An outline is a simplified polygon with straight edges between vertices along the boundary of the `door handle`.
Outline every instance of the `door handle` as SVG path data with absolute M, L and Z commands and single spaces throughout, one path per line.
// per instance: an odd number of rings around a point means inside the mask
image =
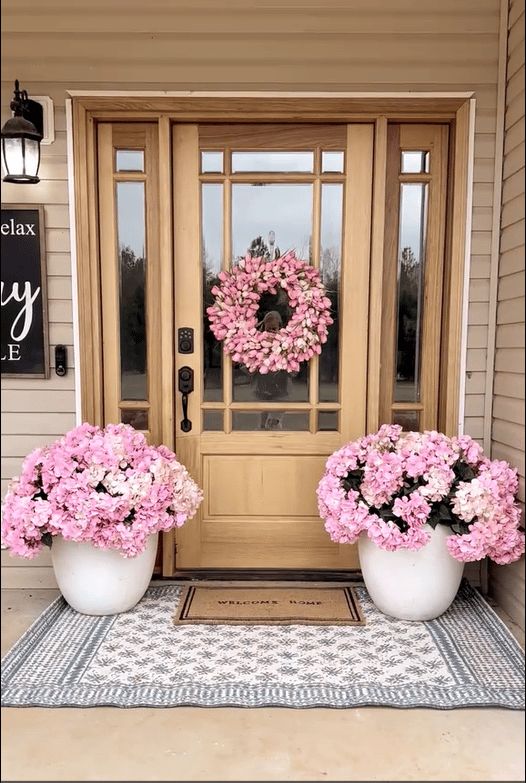
M 182 432 L 190 432 L 192 428 L 192 423 L 188 416 L 188 397 L 194 388 L 194 372 L 190 367 L 184 366 L 178 370 L 178 388 L 182 395 L 182 404 L 183 418 L 180 424 Z

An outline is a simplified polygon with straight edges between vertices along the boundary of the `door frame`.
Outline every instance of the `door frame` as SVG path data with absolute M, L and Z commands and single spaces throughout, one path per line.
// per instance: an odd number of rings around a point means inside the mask
M 67 109 L 71 122 L 69 139 L 71 152 L 70 207 L 73 277 L 76 282 L 74 319 L 79 328 L 75 354 L 80 419 L 96 424 L 103 424 L 103 396 L 101 292 L 97 206 L 96 126 L 98 122 L 157 122 L 159 139 L 159 211 L 164 217 L 159 229 L 159 256 L 163 281 L 161 306 L 165 312 L 173 312 L 173 256 L 171 134 L 173 122 L 315 122 L 374 123 L 373 194 L 368 313 L 367 402 L 366 429 L 373 432 L 379 425 L 382 291 L 388 122 L 449 122 L 452 132 L 450 177 L 451 181 L 447 263 L 444 293 L 444 309 L 447 326 L 441 361 L 448 366 L 448 376 L 442 387 L 440 403 L 442 430 L 451 435 L 462 432 L 464 408 L 473 176 L 475 100 L 470 93 L 270 93 L 266 92 L 178 93 L 83 92 L 71 91 Z M 174 448 L 175 391 L 174 386 L 174 323 L 164 318 L 159 338 L 162 352 L 162 423 L 159 435 L 168 448 Z M 174 531 L 164 534 L 163 574 L 174 573 Z

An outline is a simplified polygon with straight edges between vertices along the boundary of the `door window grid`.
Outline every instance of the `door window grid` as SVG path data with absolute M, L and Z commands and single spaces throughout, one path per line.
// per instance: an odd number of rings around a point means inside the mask
M 148 261 L 150 257 L 157 257 L 156 231 L 152 229 L 156 201 L 155 168 L 157 153 L 155 125 L 118 124 L 102 123 L 97 128 L 97 143 L 99 183 L 98 202 L 100 233 L 100 263 L 101 285 L 105 295 L 102 305 L 102 329 L 104 337 L 103 368 L 104 399 L 103 418 L 105 422 L 123 422 L 141 431 L 149 438 L 159 438 L 160 413 L 155 401 L 158 385 L 157 344 L 154 337 L 157 317 L 152 307 L 158 280 L 157 272 Z
M 391 248 L 384 259 L 383 344 L 393 347 L 383 360 L 380 405 L 380 420 L 400 424 L 404 430 L 436 429 L 440 427 L 439 394 L 439 374 L 442 316 L 442 283 L 445 258 L 445 234 L 448 151 L 448 128 L 440 125 L 393 125 L 388 130 L 386 248 Z
M 201 173 L 201 251 L 204 274 L 204 287 L 203 316 L 206 321 L 206 309 L 211 287 L 206 281 L 206 249 L 204 245 L 206 229 L 203 225 L 203 217 L 206 213 L 204 190 L 208 185 L 222 186 L 221 198 L 223 205 L 222 237 L 223 241 L 222 269 L 229 269 L 233 251 L 232 222 L 232 193 L 236 183 L 265 185 L 310 183 L 312 187 L 312 209 L 310 251 L 310 260 L 315 268 L 320 268 L 322 248 L 322 194 L 328 195 L 327 184 L 335 184 L 341 193 L 340 225 L 338 270 L 341 274 L 341 250 L 343 242 L 343 201 L 346 154 L 342 151 L 326 151 L 320 145 L 312 147 L 314 166 L 314 173 L 266 172 L 232 172 L 232 153 L 238 151 L 226 146 L 213 152 L 220 153 L 225 174 L 213 173 Z M 336 388 L 327 396 L 321 395 L 327 402 L 320 402 L 320 359 L 315 356 L 302 371 L 308 373 L 308 398 L 303 402 L 293 402 L 288 399 L 255 402 L 247 400 L 244 404 L 234 397 L 234 368 L 230 359 L 220 349 L 217 364 L 221 364 L 222 389 L 215 383 L 206 377 L 207 357 L 211 352 L 210 336 L 204 323 L 205 342 L 204 346 L 205 366 L 202 410 L 204 431 L 217 431 L 218 419 L 212 412 L 223 411 L 223 432 L 229 433 L 239 428 L 239 422 L 253 420 L 254 416 L 244 418 L 237 415 L 242 412 L 258 414 L 259 418 L 265 414 L 265 426 L 253 427 L 258 430 L 282 429 L 292 417 L 287 415 L 304 409 L 305 415 L 301 421 L 305 424 L 304 428 L 293 427 L 291 431 L 300 429 L 312 433 L 338 429 L 339 425 L 337 381 L 340 361 L 337 355 L 335 368 Z M 326 161 L 333 161 L 332 169 L 341 168 L 341 172 L 329 171 L 323 173 L 322 168 L 329 168 Z M 267 248 L 274 249 L 273 237 L 269 236 Z M 216 224 L 216 242 L 220 232 Z M 332 340 L 338 349 L 337 338 Z M 211 151 L 207 148 L 206 155 L 210 156 Z M 273 411 L 281 414 L 274 416 Z M 338 290 L 335 295 L 338 301 Z

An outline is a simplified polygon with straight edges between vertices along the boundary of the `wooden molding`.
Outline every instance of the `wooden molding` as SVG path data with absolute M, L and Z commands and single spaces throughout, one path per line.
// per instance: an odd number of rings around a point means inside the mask
M 158 315 L 154 319 L 159 363 L 155 393 L 150 400 L 158 418 L 151 438 L 174 448 L 176 430 L 178 453 L 196 480 L 204 469 L 203 456 L 286 454 L 292 456 L 329 454 L 341 445 L 341 441 L 375 429 L 382 420 L 379 399 L 382 393 L 380 366 L 390 361 L 380 328 L 388 297 L 383 284 L 384 246 L 389 218 L 395 213 L 385 201 L 390 121 L 409 124 L 440 122 L 454 129 L 454 176 L 450 227 L 447 239 L 450 249 L 444 283 L 445 326 L 441 360 L 447 370 L 441 393 L 439 426 L 451 435 L 458 431 L 466 235 L 469 176 L 470 101 L 468 96 L 442 97 L 248 97 L 76 96 L 72 97 L 80 351 L 81 355 L 82 419 L 98 424 L 104 423 L 100 233 L 98 214 L 98 160 L 95 134 L 100 123 L 120 122 L 123 134 L 127 123 L 150 127 L 156 151 L 152 162 L 159 179 L 148 219 L 156 232 Z M 201 322 L 183 289 L 201 294 L 201 280 L 197 278 L 195 259 L 179 277 L 178 291 L 174 286 L 174 255 L 183 260 L 199 246 L 198 122 L 228 123 L 233 137 L 243 133 L 242 123 L 290 123 L 289 136 L 293 145 L 294 126 L 337 124 L 348 134 L 348 167 L 346 177 L 344 210 L 350 239 L 344 240 L 343 269 L 352 263 L 352 283 L 344 293 L 342 312 L 352 313 L 345 320 L 341 351 L 349 351 L 347 370 L 341 377 L 342 409 L 341 433 L 314 433 L 314 421 L 311 417 L 311 433 L 274 433 L 271 442 L 260 432 L 221 434 L 201 431 L 201 417 L 198 403 L 202 388 L 191 397 L 192 434 L 179 437 L 179 395 L 175 393 L 175 372 L 180 358 L 174 352 L 174 311 L 178 313 L 178 322 L 194 326 L 196 348 L 191 365 L 201 367 Z M 201 564 L 196 537 L 184 528 L 163 536 L 162 575 L 173 576 L 176 568 L 175 539 L 181 552 L 186 549 L 185 565 L 197 569 Z M 195 225 L 191 235 L 174 235 L 173 229 L 182 214 L 185 225 Z M 214 407 L 227 407 L 226 428 L 231 429 L 229 398 Z M 225 249 L 229 250 L 231 239 L 228 230 L 224 232 Z M 225 362 L 226 386 L 229 391 L 229 363 Z M 363 193 L 371 193 L 371 199 L 363 199 Z
M 457 112 L 454 130 L 453 159 L 453 171 L 450 232 L 450 253 L 448 261 L 444 301 L 444 316 L 447 326 L 441 357 L 442 366 L 448 368 L 442 389 L 440 428 L 448 435 L 457 435 L 462 424 L 459 420 L 460 409 L 459 392 L 462 386 L 461 381 L 462 362 L 461 358 L 465 291 L 466 245 L 471 221 L 468 217 L 468 199 L 470 163 L 470 101 L 461 106 Z

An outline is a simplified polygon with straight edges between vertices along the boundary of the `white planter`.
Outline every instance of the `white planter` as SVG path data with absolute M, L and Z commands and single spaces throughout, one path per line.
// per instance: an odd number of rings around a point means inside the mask
M 135 558 L 124 558 L 117 550 L 97 548 L 88 542 L 67 541 L 60 536 L 53 537 L 51 552 L 52 561 L 56 579 L 62 594 L 71 607 L 82 614 L 93 615 L 112 615 L 127 611 L 135 606 L 145 593 L 152 576 L 157 551 L 158 533 L 149 537 L 145 551 Z
M 462 577 L 464 565 L 449 554 L 445 541 L 452 532 L 444 525 L 439 525 L 434 530 L 426 526 L 431 535 L 429 543 L 418 551 L 402 550 L 391 552 L 379 548 L 364 533 L 359 538 L 358 547 L 361 570 L 366 587 L 372 600 L 380 611 L 395 618 L 416 621 L 426 621 L 436 618 L 448 608 L 456 596 Z

